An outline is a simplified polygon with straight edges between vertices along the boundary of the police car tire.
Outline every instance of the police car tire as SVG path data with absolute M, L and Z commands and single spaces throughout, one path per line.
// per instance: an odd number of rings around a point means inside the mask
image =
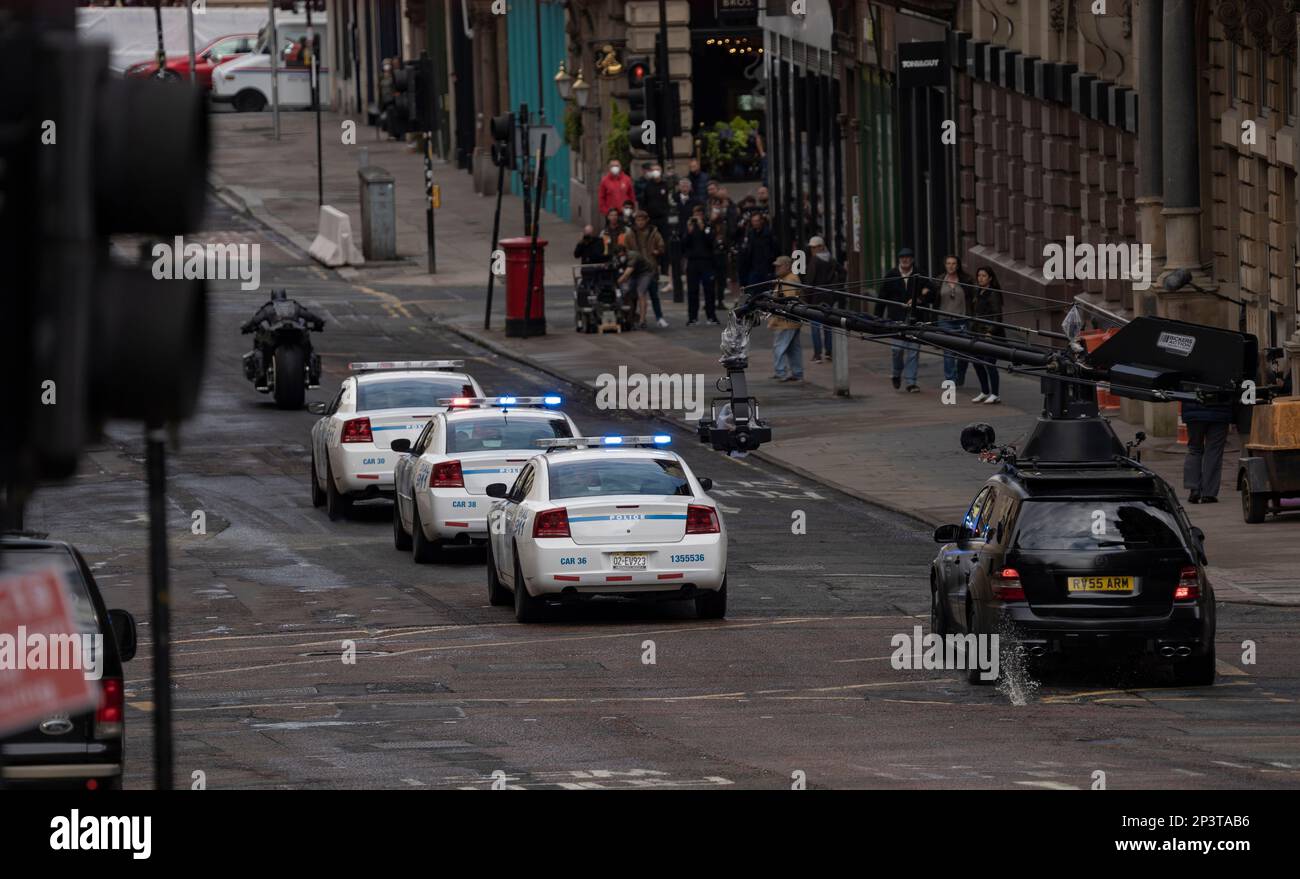
M 529 595 L 518 560 L 518 554 L 516 548 L 514 572 L 514 605 L 516 621 L 520 623 L 534 623 L 543 621 L 546 607 L 544 601 Z
M 412 522 L 412 553 L 413 561 L 419 564 L 424 564 L 436 561 L 440 553 L 439 543 L 426 539 L 417 503 L 413 499 Z
M 315 456 L 313 451 L 311 462 L 311 473 L 310 477 L 311 487 L 311 498 L 313 507 L 319 508 L 326 504 L 326 494 L 320 487 L 319 480 L 317 476 L 317 464 Z
M 489 603 L 493 606 L 508 606 L 512 600 L 512 595 L 502 584 L 499 577 L 494 556 L 489 542 L 486 549 L 487 583 Z
M 719 590 L 703 592 L 695 598 L 697 618 L 704 619 L 721 619 L 725 617 L 727 606 L 727 582 L 725 576 Z
M 410 551 L 412 548 L 412 539 L 411 535 L 407 533 L 401 522 L 401 518 L 399 502 L 395 496 L 392 504 L 393 522 L 393 532 L 395 549 L 402 551 Z
M 332 472 L 332 468 L 327 462 L 326 485 L 326 509 L 328 517 L 331 521 L 337 521 L 345 518 L 351 505 L 350 499 L 338 491 Z
M 233 100 L 233 107 L 240 112 L 255 112 L 263 110 L 267 103 L 265 96 L 255 89 L 245 89 L 237 94 Z

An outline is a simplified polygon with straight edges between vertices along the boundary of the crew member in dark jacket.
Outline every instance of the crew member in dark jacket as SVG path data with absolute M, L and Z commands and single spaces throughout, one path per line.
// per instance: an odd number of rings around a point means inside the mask
M 1228 404 L 1210 405 L 1193 402 L 1182 402 L 1182 419 L 1187 427 L 1188 441 L 1183 474 L 1184 487 L 1189 490 L 1189 503 L 1217 503 L 1221 480 L 1222 461 L 1229 425 L 1233 420 L 1232 406 Z
M 685 226 L 686 232 L 683 244 L 686 266 L 688 314 L 688 325 L 697 324 L 701 294 L 703 296 L 706 320 L 710 324 L 718 324 L 715 309 L 715 287 L 714 278 L 716 233 L 706 222 L 703 206 L 697 204 Z
M 574 252 L 574 258 L 580 260 L 583 265 L 601 263 L 606 262 L 605 243 L 601 236 L 596 235 L 593 226 L 589 224 L 584 227 L 582 237 L 575 247 Z
M 841 287 L 845 274 L 839 264 L 834 261 L 822 236 L 814 236 L 808 241 L 809 251 L 808 272 L 803 283 L 808 285 L 827 289 L 806 291 L 802 297 L 809 303 L 843 308 L 844 298 Z M 815 325 L 810 325 L 813 347 L 812 363 L 823 363 L 823 346 L 825 350 L 825 359 L 830 361 L 833 330 L 830 326 Z
M 1006 337 L 1005 329 L 1000 325 L 1003 319 L 1003 295 L 997 276 L 990 267 L 979 267 L 976 273 L 976 286 L 971 299 L 970 311 L 972 318 L 970 325 L 971 331 L 999 338 Z M 974 367 L 982 392 L 971 400 L 975 403 L 996 404 L 1001 403 L 999 395 L 999 374 L 994 357 L 977 357 Z
M 738 266 L 742 285 L 749 285 L 771 280 L 773 276 L 771 268 L 777 256 L 777 242 L 768 224 L 766 214 L 755 213 L 750 216 L 750 225 L 740 255 Z
M 916 320 L 914 311 L 919 301 L 923 301 L 923 291 L 929 289 L 930 281 L 915 271 L 913 250 L 904 246 L 898 253 L 898 264 L 886 274 L 880 289 L 880 298 L 888 301 L 876 303 L 875 315 L 895 321 L 912 323 Z M 917 376 L 919 365 L 919 345 L 912 341 L 893 339 L 890 343 L 892 351 L 892 384 L 896 389 L 901 387 L 903 378 L 907 381 L 906 391 L 910 393 L 918 393 Z

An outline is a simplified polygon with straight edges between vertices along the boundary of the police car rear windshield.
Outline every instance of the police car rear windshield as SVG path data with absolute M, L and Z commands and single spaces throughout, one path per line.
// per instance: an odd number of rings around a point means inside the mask
M 572 433 L 566 420 L 561 418 L 542 420 L 537 418 L 512 420 L 507 416 L 498 414 L 492 417 L 459 420 L 449 426 L 447 449 L 448 453 L 465 453 L 501 449 L 528 450 L 530 456 L 537 451 L 533 444 L 535 440 L 571 437 Z
M 473 387 L 459 379 L 431 374 L 426 376 L 385 379 L 372 379 L 359 383 L 357 411 L 421 407 L 437 407 L 439 399 L 458 396 L 474 396 Z
M 1165 549 L 1183 546 L 1177 520 L 1162 502 L 1154 500 L 1122 500 L 1057 501 L 1043 499 L 1026 501 L 1020 511 L 1017 548 L 1028 550 Z
M 551 499 L 594 497 L 612 495 L 679 495 L 688 496 L 692 494 L 684 469 L 673 459 L 600 459 L 551 464 L 549 471 L 549 492 Z

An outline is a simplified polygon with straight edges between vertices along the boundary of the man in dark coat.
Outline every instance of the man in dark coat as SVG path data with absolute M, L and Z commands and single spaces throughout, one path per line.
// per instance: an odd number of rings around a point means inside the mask
M 887 273 L 880 289 L 880 298 L 888 301 L 876 303 L 875 315 L 899 322 L 913 322 L 918 318 L 917 309 L 925 303 L 932 282 L 915 271 L 913 250 L 905 247 L 898 251 L 898 265 Z M 892 383 L 895 388 L 900 388 L 904 374 L 907 380 L 906 390 L 910 393 L 919 392 L 917 377 L 919 362 L 919 346 L 914 342 L 895 339 L 890 342 L 892 350 Z

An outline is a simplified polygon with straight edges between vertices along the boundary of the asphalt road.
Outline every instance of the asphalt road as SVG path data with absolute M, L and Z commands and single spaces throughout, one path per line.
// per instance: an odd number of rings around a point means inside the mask
M 241 378 L 239 323 L 278 285 L 327 318 L 317 342 L 326 376 L 312 399 L 328 399 L 353 359 L 461 357 L 488 392 L 566 393 L 569 412 L 585 431 L 661 432 L 663 424 L 598 410 L 581 395 L 441 329 L 417 304 L 350 284 L 318 268 L 282 240 L 214 204 L 209 234 L 262 245 L 262 291 L 245 293 L 233 282 L 212 283 L 210 363 L 199 415 L 184 426 L 169 460 L 177 785 L 254 788 L 720 787 L 1092 787 L 1102 771 L 1110 788 L 1291 787 L 1300 779 L 1299 610 L 1236 604 L 1219 611 L 1220 683 L 1209 689 L 1173 690 L 1156 675 L 1105 669 L 1075 671 L 995 689 L 968 686 L 958 672 L 894 670 L 890 638 L 928 623 L 927 567 L 935 547 L 923 525 L 757 462 L 730 460 L 675 432 L 675 444 L 699 475 L 712 476 L 730 530 L 730 613 L 724 622 L 697 621 L 687 605 L 602 605 L 569 610 L 545 625 L 518 626 L 509 609 L 488 607 L 482 554 L 468 549 L 445 565 L 418 565 L 393 547 L 388 503 L 360 504 L 349 521 L 332 523 L 309 503 L 309 413 L 280 411 Z M 110 606 L 126 607 L 141 621 L 141 655 L 128 666 L 128 787 L 149 787 L 152 707 L 142 437 L 134 427 L 114 424 L 73 481 L 40 490 L 28 510 L 28 525 L 78 544 L 93 565 Z M 1247 639 L 1257 645 L 1254 665 L 1239 661 Z M 342 661 L 347 641 L 357 649 L 355 665 Z M 792 533 L 801 510 L 807 533 Z M 193 533 L 198 512 L 207 533 Z

